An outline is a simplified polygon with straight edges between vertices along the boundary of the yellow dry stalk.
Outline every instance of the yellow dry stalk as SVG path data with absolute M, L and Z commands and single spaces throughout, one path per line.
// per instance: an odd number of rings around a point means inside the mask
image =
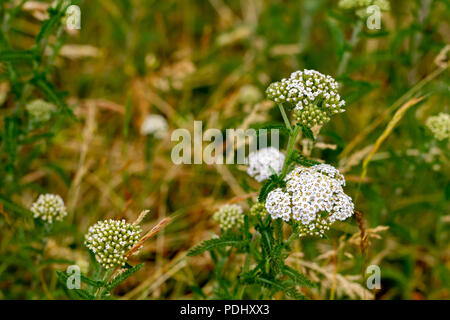
M 360 179 L 360 184 L 366 176 L 368 166 L 373 156 L 378 150 L 383 142 L 386 140 L 400 120 L 402 119 L 407 110 L 418 103 L 424 99 L 424 97 L 419 98 L 415 98 L 411 99 L 401 106 L 394 115 L 390 122 L 388 124 L 386 128 L 376 141 L 373 147 L 369 153 L 366 157 L 363 162 L 363 170 Z

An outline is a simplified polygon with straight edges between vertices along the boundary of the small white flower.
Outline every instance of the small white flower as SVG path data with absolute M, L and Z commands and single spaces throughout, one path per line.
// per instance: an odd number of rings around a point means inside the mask
M 306 70 L 293 72 L 288 79 L 283 79 L 279 82 L 275 82 L 270 84 L 266 92 L 268 98 L 277 102 L 290 102 L 294 107 L 294 116 L 298 122 L 303 124 L 311 128 L 316 125 L 322 125 L 330 120 L 331 115 L 344 111 L 345 102 L 341 98 L 337 91 L 339 87 L 337 81 L 330 76 L 324 75 L 317 71 L 304 69 Z
M 235 204 L 225 205 L 221 207 L 218 211 L 214 213 L 213 218 L 215 221 L 219 223 L 221 229 L 225 231 L 242 226 L 244 222 L 244 218 L 243 211 L 241 207 Z
M 155 114 L 152 114 L 147 116 L 141 126 L 141 130 L 140 131 L 142 135 L 153 135 L 156 137 L 154 138 L 162 139 L 167 135 L 168 129 L 168 125 L 166 120 L 163 116 Z
M 249 154 L 248 161 L 249 167 L 247 171 L 248 174 L 253 177 L 259 182 L 266 180 L 273 174 L 279 174 L 282 170 L 285 159 L 285 155 L 277 149 L 273 147 L 268 147 L 251 153 Z
M 253 104 L 258 102 L 262 99 L 262 94 L 260 90 L 256 87 L 252 85 L 248 84 L 241 87 L 239 93 L 239 101 L 244 104 L 249 103 Z
M 53 220 L 61 221 L 67 214 L 66 208 L 63 200 L 59 195 L 49 194 L 41 194 L 38 198 L 31 206 L 30 211 L 34 214 L 34 218 L 39 218 L 48 223 L 53 223 Z
M 290 194 L 283 192 L 281 188 L 278 188 L 270 192 L 266 200 L 266 209 L 273 219 L 281 218 L 286 221 L 290 220 L 291 212 L 291 203 Z
M 140 226 L 127 223 L 123 220 L 111 220 L 100 221 L 88 229 L 88 232 L 85 236 L 85 244 L 95 255 L 97 261 L 106 269 L 124 265 L 127 259 L 126 254 L 139 242 L 141 231 Z M 92 239 L 97 239 L 97 241 L 93 241 Z

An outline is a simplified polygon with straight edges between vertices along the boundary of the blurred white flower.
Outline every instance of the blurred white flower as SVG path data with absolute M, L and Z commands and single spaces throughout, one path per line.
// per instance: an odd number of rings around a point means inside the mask
M 66 208 L 63 199 L 59 195 L 49 194 L 41 194 L 38 198 L 31 206 L 30 211 L 34 214 L 34 218 L 38 218 L 50 224 L 53 223 L 54 220 L 61 221 L 67 214 Z
M 88 232 L 85 236 L 85 244 L 95 255 L 96 260 L 106 269 L 113 268 L 117 266 L 123 266 L 126 262 L 127 259 L 126 254 L 139 242 L 140 238 L 141 230 L 140 226 L 127 223 L 125 220 L 111 220 L 100 221 L 89 228 Z
M 426 125 L 428 128 L 433 134 L 436 139 L 441 141 L 450 138 L 450 115 L 442 112 L 438 114 L 439 115 L 429 117 L 426 122 Z
M 298 122 L 303 124 L 310 128 L 316 125 L 322 125 L 330 120 L 331 115 L 345 111 L 345 102 L 340 96 L 338 92 L 339 85 L 335 79 L 328 75 L 324 75 L 316 70 L 307 70 L 293 72 L 288 79 L 282 79 L 281 81 L 270 84 L 266 91 L 267 97 L 272 100 L 278 103 L 288 102 L 294 104 L 294 116 Z
M 147 116 L 141 126 L 141 130 L 140 131 L 142 135 L 153 135 L 155 138 L 162 139 L 167 135 L 168 129 L 168 125 L 166 120 L 163 116 L 155 114 L 152 114 Z
M 366 18 L 368 16 L 367 9 L 369 7 L 374 5 L 378 6 L 379 10 L 382 11 L 390 11 L 390 4 L 388 0 L 340 0 L 338 4 L 339 7 L 345 10 L 354 10 L 356 14 L 357 15 L 362 18 Z
M 273 147 L 269 147 L 250 153 L 247 160 L 249 167 L 247 170 L 248 174 L 253 177 L 259 182 L 266 180 L 275 173 L 278 174 L 281 172 L 285 159 L 285 155 L 277 149 Z
M 218 211 L 214 213 L 213 218 L 216 222 L 218 222 L 222 230 L 227 231 L 233 228 L 237 228 L 243 225 L 244 221 L 244 217 L 242 208 L 235 204 L 228 205 L 228 204 L 221 207 Z
M 286 185 L 285 191 L 279 188 L 270 192 L 266 200 L 266 209 L 273 219 L 281 218 L 286 221 L 292 219 L 301 223 L 300 236 L 309 235 L 323 236 L 328 227 L 337 220 L 343 221 L 352 215 L 354 210 L 354 206 L 351 198 L 345 194 L 342 187 L 345 185 L 345 180 L 338 170 L 331 166 L 325 164 L 321 164 L 309 168 L 303 167 L 297 167 L 285 177 Z
M 262 93 L 256 86 L 248 84 L 241 87 L 239 93 L 239 101 L 244 104 L 249 103 L 255 103 L 259 102 L 262 98 Z

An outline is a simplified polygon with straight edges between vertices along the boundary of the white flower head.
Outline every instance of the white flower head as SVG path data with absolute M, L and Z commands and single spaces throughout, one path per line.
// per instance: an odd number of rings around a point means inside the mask
M 41 99 L 36 99 L 26 105 L 26 109 L 33 119 L 39 122 L 45 122 L 49 120 L 50 120 L 53 111 L 57 108 L 52 104 Z
M 125 220 L 111 220 L 100 221 L 89 228 L 88 232 L 85 236 L 85 244 L 95 255 L 97 261 L 106 269 L 122 266 L 127 262 L 127 253 L 139 242 L 140 238 L 141 230 L 140 226 L 127 223 Z
M 218 222 L 222 230 L 227 231 L 234 228 L 238 228 L 244 224 L 244 218 L 243 209 L 238 205 L 234 204 L 228 205 L 228 204 L 221 207 L 218 211 L 214 213 L 213 218 L 216 222 Z
M 162 139 L 167 135 L 168 129 L 168 125 L 166 119 L 162 116 L 157 114 L 153 114 L 147 116 L 141 126 L 141 130 L 140 131 L 142 135 L 153 135 L 155 138 Z
M 441 112 L 438 115 L 429 117 L 426 122 L 426 125 L 428 128 L 433 134 L 436 139 L 441 141 L 450 138 L 450 114 Z
M 279 174 L 282 170 L 285 159 L 285 155 L 277 149 L 273 147 L 269 147 L 250 153 L 247 161 L 249 165 L 247 172 L 250 176 L 254 177 L 258 182 L 261 182 L 268 179 L 271 175 L 275 174 Z
M 63 199 L 59 195 L 51 194 L 41 194 L 38 198 L 32 205 L 29 210 L 34 214 L 34 218 L 38 218 L 42 220 L 47 223 L 51 224 L 55 221 L 61 221 L 67 214 L 66 208 Z
M 330 117 L 334 114 L 344 112 L 345 102 L 340 96 L 338 92 L 339 85 L 335 79 L 328 75 L 321 74 L 319 71 L 307 70 L 293 72 L 288 79 L 282 79 L 281 81 L 270 84 L 266 91 L 267 97 L 272 100 L 278 103 L 288 102 L 294 106 L 294 116 L 298 122 L 303 124 L 310 128 L 316 125 L 322 125 L 330 120 Z
M 337 220 L 343 221 L 352 215 L 354 210 L 354 206 L 351 198 L 345 194 L 342 187 L 345 185 L 345 180 L 338 170 L 329 165 L 323 164 L 319 164 L 309 168 L 305 167 L 297 167 L 287 175 L 285 179 L 286 185 L 285 190 L 279 188 L 272 191 L 268 194 L 266 201 L 266 209 L 273 219 L 281 218 L 285 221 L 294 220 L 300 222 L 301 229 L 300 236 L 309 235 L 323 236 L 326 230 L 328 230 L 330 225 Z

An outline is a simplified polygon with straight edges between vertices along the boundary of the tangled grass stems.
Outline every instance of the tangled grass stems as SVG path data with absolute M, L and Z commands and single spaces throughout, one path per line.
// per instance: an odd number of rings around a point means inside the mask
M 331 1 L 274 2 L 270 1 L 191 3 L 178 4 L 171 0 L 146 6 L 140 1 L 63 1 L 80 6 L 82 13 L 81 31 L 67 29 L 57 2 L 0 1 L 0 181 L 0 299 L 236 299 L 301 299 L 367 299 L 448 299 L 446 264 L 448 246 L 448 154 L 446 141 L 437 139 L 426 125 L 429 117 L 448 112 L 447 80 L 448 48 L 445 35 L 448 8 L 437 1 L 404 1 L 392 11 L 383 11 L 381 30 L 368 30 L 360 9 L 345 12 Z M 164 139 L 147 142 L 139 130 L 147 114 L 162 114 L 172 131 L 182 127 L 192 133 L 192 121 L 203 121 L 203 129 L 241 129 L 281 128 L 282 153 L 288 151 L 288 161 L 280 161 L 285 178 L 295 168 L 337 163 L 347 182 L 346 192 L 357 196 L 355 218 L 335 223 L 322 240 L 297 236 L 308 231 L 300 221 L 273 219 L 264 206 L 271 191 L 286 188 L 284 179 L 278 170 L 258 170 L 274 159 L 269 156 L 249 175 L 245 165 L 174 165 L 170 156 L 170 131 Z M 151 229 L 168 216 L 173 223 L 141 247 L 142 254 L 108 277 L 79 241 L 89 225 L 107 219 L 124 219 Z M 59 193 L 68 202 L 68 219 L 58 223 L 49 235 L 45 250 L 41 250 L 43 231 L 27 209 L 38 193 Z M 343 96 L 339 100 L 319 94 L 322 76 L 315 72 L 299 72 L 285 81 L 291 89 L 279 85 L 283 106 L 265 99 L 263 93 L 271 81 L 300 68 L 312 68 L 338 76 L 339 86 L 328 92 Z M 242 206 L 243 224 L 224 231 L 210 216 L 225 203 Z M 381 266 L 381 290 L 367 291 L 363 271 L 369 263 Z M 412 98 L 425 97 L 414 109 L 410 107 L 383 141 L 378 140 L 399 109 Z M 57 107 L 40 120 L 26 107 L 36 98 Z M 81 290 L 67 290 L 67 266 L 79 265 L 81 273 Z M 325 105 L 345 98 L 348 113 L 331 118 L 332 110 Z M 207 254 L 186 258 L 187 250 L 201 242 Z M 150 208 L 156 214 L 147 222 L 141 214 L 136 222 L 137 208 Z M 297 201 L 309 208 L 307 213 L 318 214 L 307 205 L 325 203 L 307 197 Z M 285 198 L 289 209 L 296 193 L 309 191 L 299 187 Z M 298 123 L 305 125 L 294 140 L 291 135 Z M 356 33 L 357 20 L 363 22 L 362 29 Z M 361 165 L 367 171 L 361 181 Z M 322 194 L 310 184 L 314 195 Z M 359 5 L 365 1 L 344 1 Z M 387 2 L 371 0 L 364 4 Z
M 365 126 L 363 130 L 352 139 L 346 146 L 339 156 L 340 159 L 347 157 L 356 146 L 360 143 L 371 133 L 380 125 L 381 125 L 392 112 L 406 103 L 407 103 L 408 99 L 413 96 L 420 92 L 423 87 L 434 79 L 436 78 L 448 68 L 449 64 L 447 61 L 442 64 L 438 64 L 438 68 L 417 83 L 395 101 L 392 105 L 387 108 L 373 121 L 369 125 Z

